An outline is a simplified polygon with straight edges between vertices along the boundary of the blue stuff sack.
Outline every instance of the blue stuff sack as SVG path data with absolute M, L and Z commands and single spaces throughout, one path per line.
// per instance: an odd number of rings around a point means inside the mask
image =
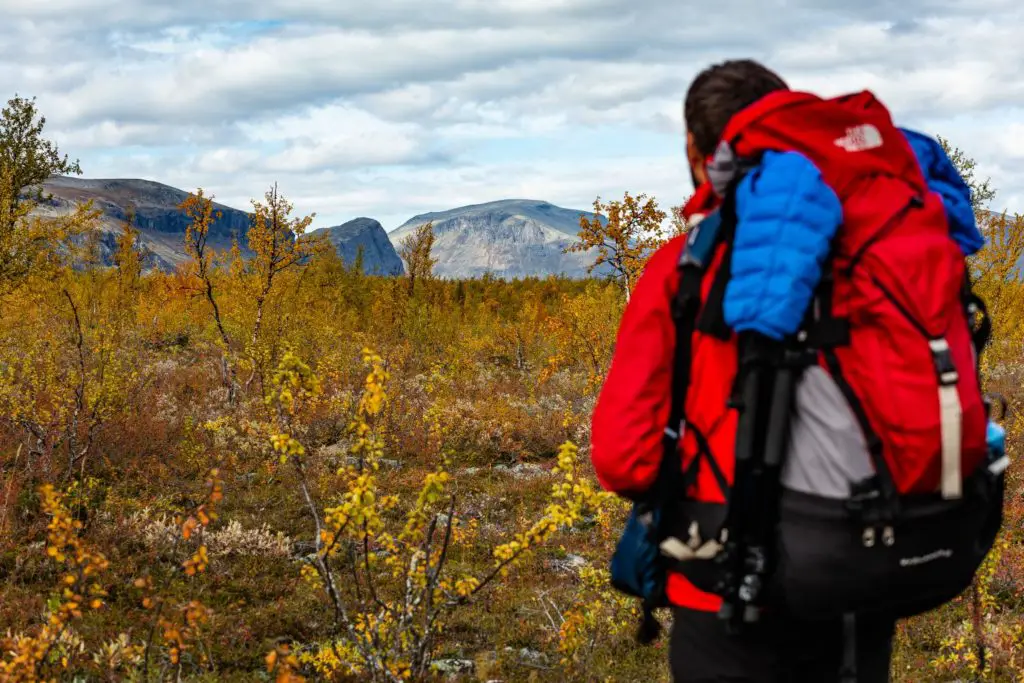
M 641 599 L 643 603 L 643 617 L 636 639 L 644 645 L 658 638 L 661 628 L 653 613 L 654 609 L 668 605 L 665 589 L 667 574 L 664 558 L 660 552 L 657 537 L 658 524 L 660 520 L 660 510 L 634 504 L 611 560 L 610 572 L 612 586 L 624 593 Z
M 989 449 L 995 458 L 1002 458 L 1006 456 L 1005 445 L 1005 429 L 993 421 L 989 421 L 987 427 L 987 444 Z

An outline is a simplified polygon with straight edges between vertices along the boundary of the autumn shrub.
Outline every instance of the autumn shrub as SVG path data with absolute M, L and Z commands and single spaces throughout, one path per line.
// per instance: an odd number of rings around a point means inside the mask
M 463 612 L 482 609 L 475 597 L 505 581 L 501 570 L 517 563 L 527 576 L 541 567 L 529 550 L 556 529 L 589 516 L 578 495 L 602 500 L 566 441 L 581 436 L 588 415 L 581 382 L 568 355 L 552 373 L 546 361 L 561 342 L 550 334 L 549 319 L 569 297 L 587 294 L 573 281 L 423 283 L 414 301 L 384 278 L 352 277 L 368 294 L 344 300 L 344 315 L 326 315 L 327 307 L 298 308 L 291 319 L 273 304 L 265 309 L 261 339 L 272 339 L 279 366 L 261 382 L 238 372 L 233 397 L 224 383 L 224 357 L 245 370 L 245 313 L 233 302 L 221 307 L 227 347 L 203 289 L 193 275 L 135 274 L 114 267 L 43 282 L 7 302 L 10 311 L 26 306 L 18 325 L 0 318 L 0 363 L 11 379 L 3 389 L 4 521 L 12 562 L 0 612 L 14 639 L 38 632 L 30 607 L 49 574 L 28 555 L 41 509 L 35 485 L 51 479 L 83 520 L 79 537 L 111 552 L 107 586 L 114 596 L 101 613 L 84 621 L 64 673 L 155 680 L 168 676 L 214 676 L 265 669 L 267 652 L 275 676 L 324 676 L 326 671 L 430 673 L 434 653 L 452 646 L 444 623 L 459 632 Z M 329 593 L 301 567 L 314 568 L 316 536 L 294 463 L 275 460 L 271 433 L 283 426 L 289 377 L 304 376 L 302 357 L 314 358 L 316 391 L 288 423 L 288 433 L 303 445 L 310 492 L 325 524 L 336 519 L 362 454 L 357 416 L 371 425 L 378 466 L 376 517 L 386 529 L 348 529 L 343 548 L 354 551 L 361 583 L 350 582 L 352 556 L 331 556 L 356 623 L 375 624 L 377 641 L 364 643 L 364 654 L 334 661 L 336 645 L 352 640 L 345 628 L 316 626 L 334 618 Z M 443 571 L 412 592 L 421 599 L 431 594 L 437 628 L 417 634 L 415 649 L 366 600 L 367 571 L 381 600 L 400 613 L 405 595 L 385 557 L 387 533 L 405 562 L 421 554 L 423 577 L 437 569 L 443 535 L 450 535 Z M 498 514 L 475 467 L 554 459 L 560 467 L 525 471 L 542 479 L 504 490 L 515 514 Z M 394 356 L 369 363 L 390 386 L 389 399 L 367 412 L 361 345 L 377 338 Z M 336 291 L 296 270 L 277 282 L 311 301 L 333 301 Z M 202 484 L 212 467 L 232 496 L 216 503 L 231 508 L 224 522 L 202 515 L 211 488 Z M 210 271 L 214 294 L 229 303 L 248 287 L 228 270 Z M 370 324 L 376 303 L 393 295 L 403 296 L 395 326 Z M 269 604 L 283 600 L 295 610 L 285 621 L 270 619 Z M 73 459 L 91 430 L 83 416 L 98 415 L 87 458 Z M 268 606 L 234 601 L 228 596 L 257 592 Z M 366 655 L 371 647 L 390 642 L 384 659 Z M 548 494 L 553 477 L 557 505 L 545 511 Z M 467 497 L 454 511 L 447 507 L 460 489 Z M 413 345 L 406 334 L 445 343 Z M 531 305 L 516 308 L 517 286 Z M 241 619 L 237 637 L 229 636 L 231 619 Z M 286 626 L 283 638 L 272 637 L 275 625 Z
M 557 466 L 564 479 L 552 489 L 552 500 L 542 517 L 509 541 L 493 549 L 494 565 L 481 575 L 459 566 L 461 557 L 475 541 L 472 525 L 458 525 L 457 501 L 450 489 L 449 459 L 444 442 L 445 422 L 431 419 L 431 435 L 443 457 L 409 502 L 383 492 L 377 479 L 384 447 L 374 423 L 386 405 L 388 376 L 381 358 L 372 352 L 363 351 L 369 371 L 350 430 L 350 462 L 338 469 L 333 504 L 321 502 L 309 484 L 316 465 L 298 435 L 306 404 L 317 401 L 321 383 L 312 369 L 291 352 L 285 354 L 275 375 L 270 399 L 276 411 L 269 438 L 282 463 L 291 463 L 314 527 L 314 552 L 302 572 L 311 589 L 321 594 L 335 626 L 297 660 L 311 665 L 320 676 L 330 679 L 342 673 L 370 680 L 398 681 L 425 675 L 449 613 L 469 603 L 494 581 L 501 578 L 526 554 L 558 530 L 571 527 L 592 509 L 602 505 L 606 497 L 580 476 L 576 446 L 566 442 L 560 450 Z M 277 654 L 270 661 L 279 666 Z
M 4 655 L 0 662 L 0 681 L 35 681 L 58 672 L 67 670 L 75 657 L 84 653 L 74 629 L 74 622 L 81 620 L 87 610 L 97 611 L 104 607 L 107 594 L 100 576 L 110 565 L 106 557 L 81 540 L 79 532 L 83 524 L 74 518 L 65 501 L 65 497 L 50 484 L 39 487 L 42 512 L 49 517 L 45 547 L 46 556 L 55 564 L 56 580 L 50 590 L 41 624 L 33 633 L 10 634 L 3 642 Z
M 370 276 L 317 240 L 303 239 L 312 217 L 296 215 L 276 187 L 253 206 L 254 228 L 243 243 L 256 257 L 243 261 L 239 248 L 214 253 L 206 242 L 215 212 L 211 197 L 198 191 L 186 201 L 188 260 L 171 272 L 144 272 L 138 232 L 128 222 L 116 236 L 109 267 L 99 266 L 89 209 L 36 219 L 9 192 L 15 174 L 0 168 L 0 208 L 14 209 L 0 229 L 0 681 L 79 680 L 164 681 L 420 680 L 442 678 L 555 681 L 665 680 L 665 643 L 642 649 L 632 639 L 638 605 L 608 586 L 607 562 L 629 506 L 601 492 L 586 463 L 591 410 L 610 361 L 627 294 L 658 240 L 630 243 L 630 237 L 661 214 L 655 204 L 640 196 L 602 205 L 616 209 L 606 258 L 614 277 L 443 280 L 432 276 L 431 230 L 424 228 L 405 253 L 416 268 L 416 278 Z M 1005 530 L 979 578 L 979 610 L 969 592 L 944 608 L 901 624 L 894 666 L 898 681 L 1023 677 L 1020 622 L 1024 613 L 1024 518 L 1021 287 L 1005 266 L 1021 246 L 1022 219 L 993 216 L 985 230 L 1000 237 L 973 262 L 978 289 L 990 304 L 996 337 L 985 361 L 986 390 L 1004 393 L 1013 409 L 1007 423 L 1012 458 Z M 986 646 L 987 668 L 978 672 L 977 633 Z M 584 239 L 598 241 L 603 225 L 590 221 Z M 68 268 L 73 252 L 93 267 Z

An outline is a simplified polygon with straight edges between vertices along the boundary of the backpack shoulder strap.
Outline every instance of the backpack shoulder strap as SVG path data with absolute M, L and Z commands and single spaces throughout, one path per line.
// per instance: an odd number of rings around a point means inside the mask
M 726 191 L 720 210 L 722 224 L 720 230 L 719 243 L 725 243 L 723 255 L 706 299 L 701 309 L 696 322 L 696 330 L 724 341 L 731 339 L 732 331 L 725 320 L 724 309 L 725 292 L 732 273 L 731 267 L 733 246 L 737 224 L 735 209 L 735 199 L 736 183 L 734 182 Z
M 727 222 L 720 209 L 711 213 L 692 229 L 681 254 L 677 269 L 679 281 L 671 306 L 676 338 L 672 359 L 672 378 L 669 417 L 665 429 L 663 441 L 663 455 L 651 502 L 661 508 L 677 495 L 686 477 L 682 471 L 678 448 L 683 429 L 686 397 L 689 389 L 692 365 L 692 340 L 701 308 L 702 288 L 704 277 L 722 240 L 728 237 Z
M 639 504 L 639 514 L 654 522 L 654 542 L 660 544 L 673 524 L 671 512 L 673 499 L 686 485 L 686 480 L 695 474 L 700 458 L 695 458 L 688 472 L 683 472 L 678 447 L 682 434 L 685 412 L 685 403 L 690 381 L 692 353 L 692 337 L 700 305 L 703 276 L 719 242 L 720 212 L 710 214 L 692 229 L 681 254 L 677 269 L 679 280 L 676 292 L 670 304 L 676 338 L 672 358 L 672 375 L 669 418 L 664 430 L 662 459 L 652 490 Z M 653 610 L 664 605 L 663 589 L 644 597 L 637 640 L 644 645 L 656 639 L 661 629 Z

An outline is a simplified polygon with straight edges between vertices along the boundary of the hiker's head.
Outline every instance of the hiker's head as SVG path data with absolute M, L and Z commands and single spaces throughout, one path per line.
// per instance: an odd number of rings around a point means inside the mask
M 738 112 L 774 91 L 788 89 L 787 85 L 780 76 L 753 60 L 730 60 L 707 68 L 698 75 L 691 84 L 686 95 L 684 107 L 684 116 L 687 133 L 687 154 L 695 187 L 706 181 L 705 159 L 713 153 L 730 119 Z

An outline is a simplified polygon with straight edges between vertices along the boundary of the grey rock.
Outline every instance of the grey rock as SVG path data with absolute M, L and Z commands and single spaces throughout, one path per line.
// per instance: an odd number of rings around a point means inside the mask
M 308 541 L 294 541 L 291 550 L 292 556 L 297 558 L 314 557 L 315 559 L 316 550 L 316 546 L 314 542 Z
M 521 664 L 537 667 L 543 667 L 547 665 L 548 661 L 547 657 L 544 653 L 528 648 L 522 648 L 518 650 L 511 647 L 505 647 L 504 651 L 515 656 Z
M 323 446 L 317 451 L 321 456 L 329 458 L 337 458 L 348 453 L 351 447 L 351 442 L 345 440 Z
M 585 533 L 597 526 L 598 520 L 596 516 L 592 515 L 586 515 L 581 519 L 570 529 L 570 533 Z
M 153 181 L 138 179 L 85 179 L 74 177 L 56 176 L 43 183 L 43 195 L 50 195 L 50 200 L 37 207 L 35 214 L 43 216 L 55 216 L 71 213 L 78 206 L 92 200 L 94 209 L 101 211 L 99 222 L 99 252 L 103 265 L 112 265 L 118 237 L 130 209 L 134 212 L 133 226 L 140 231 L 138 246 L 145 270 L 169 270 L 188 259 L 184 244 L 185 233 L 190 221 L 179 206 L 188 196 L 188 192 Z M 221 215 L 212 222 L 208 236 L 208 247 L 218 250 L 230 249 L 236 238 L 243 256 L 252 256 L 245 239 L 252 220 L 249 213 L 216 203 L 213 208 Z
M 494 466 L 492 471 L 504 474 L 508 474 L 518 479 L 527 479 L 546 475 L 550 472 L 535 463 L 519 463 L 511 466 L 500 464 Z
M 549 472 L 539 465 L 535 463 L 519 463 L 512 467 L 511 472 L 521 478 L 528 478 L 542 476 L 549 473 Z
M 465 673 L 472 673 L 475 669 L 475 664 L 472 660 L 462 659 L 450 658 L 448 659 L 441 659 L 432 661 L 430 667 L 433 671 L 450 676 Z
M 555 559 L 550 561 L 549 566 L 557 572 L 569 574 L 577 574 L 579 570 L 588 565 L 587 560 L 581 556 L 576 554 L 568 554 L 565 558 Z
M 340 225 L 316 230 L 310 234 L 323 235 L 334 245 L 339 256 L 346 265 L 350 266 L 356 262 L 360 248 L 362 248 L 363 272 L 367 274 L 384 275 L 402 275 L 405 271 L 403 263 L 382 225 L 372 218 L 360 217 Z
M 435 235 L 433 252 L 438 261 L 434 271 L 438 276 L 448 278 L 472 278 L 487 274 L 500 278 L 558 275 L 584 278 L 588 266 L 594 262 L 597 252 L 563 253 L 565 248 L 577 240 L 580 216 L 595 217 L 593 213 L 557 207 L 545 201 L 509 199 L 416 216 L 387 235 L 396 246 L 418 227 L 432 221 Z M 607 271 L 597 269 L 594 275 L 603 276 Z

